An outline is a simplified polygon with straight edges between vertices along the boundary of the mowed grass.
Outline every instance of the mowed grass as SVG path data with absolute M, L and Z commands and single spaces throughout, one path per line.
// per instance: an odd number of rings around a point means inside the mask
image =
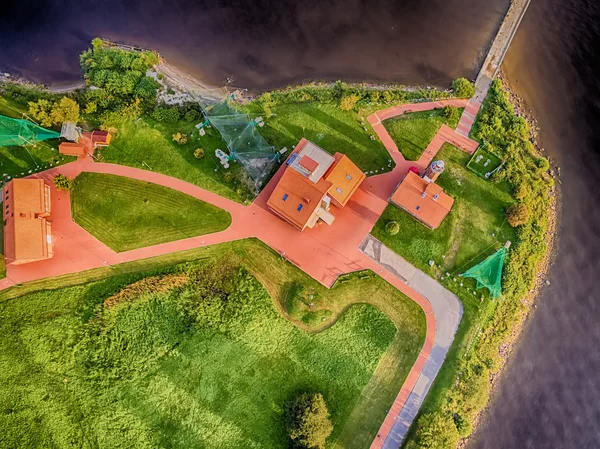
M 243 169 L 236 163 L 232 163 L 230 169 L 224 170 L 215 155 L 215 150 L 219 148 L 227 152 L 226 144 L 215 129 L 210 129 L 202 138 L 194 128 L 195 123 L 181 121 L 174 124 L 157 122 L 146 115 L 135 121 L 124 121 L 117 125 L 117 133 L 110 146 L 100 150 L 100 156 L 103 161 L 140 168 L 157 172 L 181 179 L 235 201 L 243 202 L 246 197 L 246 190 L 235 180 L 227 180 L 226 173 L 238 174 Z M 179 145 L 172 140 L 172 135 L 179 132 L 188 136 L 187 144 Z M 196 148 L 203 148 L 206 155 L 201 159 L 195 158 L 193 154 Z
M 407 113 L 391 119 L 385 120 L 383 124 L 405 158 L 414 161 L 418 160 L 441 126 L 445 124 L 454 129 L 458 124 L 458 120 L 449 120 L 445 117 L 442 109 L 436 109 L 430 111 Z M 459 116 L 462 114 L 463 108 L 459 108 Z
M 75 180 L 75 186 L 71 196 L 72 213 L 75 221 L 81 226 L 101 241 L 118 252 L 216 232 L 226 229 L 232 223 L 230 214 L 212 205 L 172 189 L 143 181 L 113 175 L 93 173 L 82 173 Z
M 266 125 L 259 130 L 266 140 L 277 148 L 286 147 L 291 150 L 292 146 L 297 144 L 302 137 L 307 138 L 332 154 L 339 152 L 347 155 L 363 171 L 384 172 L 389 171 L 392 167 L 389 155 L 379 139 L 371 140 L 370 136 L 375 134 L 366 119 L 351 111 L 343 111 L 334 105 L 315 102 L 294 104 L 285 104 L 273 108 L 273 117 L 265 119 Z M 261 113 L 257 109 L 252 115 L 257 115 Z
M 281 418 L 283 402 L 297 391 L 309 389 L 323 392 L 335 424 L 330 447 L 367 447 L 422 346 L 425 331 L 424 316 L 418 306 L 375 275 L 352 277 L 328 291 L 256 240 L 247 240 L 126 264 L 121 267 L 62 277 L 62 283 L 89 281 L 84 285 L 36 293 L 30 291 L 55 285 L 53 280 L 37 282 L 26 296 L 8 301 L 9 292 L 0 293 L 0 331 L 2 385 L 0 421 L 4 441 L 10 446 L 86 445 L 91 442 L 102 447 L 286 447 Z M 264 283 L 264 287 L 242 273 L 237 276 L 232 299 L 243 306 L 216 331 L 179 326 L 173 309 L 196 295 L 198 280 L 193 274 L 204 265 L 239 264 Z M 182 288 L 162 293 L 138 291 L 139 298 L 107 311 L 102 301 L 147 274 L 186 275 L 192 280 Z M 329 308 L 331 316 L 317 326 L 295 325 L 281 316 L 282 304 L 289 300 L 289 282 L 315 297 L 314 308 Z M 108 382 L 97 374 L 103 370 L 121 374 Z M 118 345 L 98 345 L 99 335 L 106 335 Z M 88 326 L 104 328 L 103 332 L 86 333 Z M 118 271 L 120 275 L 88 282 Z M 175 267 L 164 265 L 184 261 L 186 265 Z M 127 364 L 113 357 L 122 353 Z M 150 271 L 139 273 L 141 266 Z M 90 366 L 84 363 L 92 355 Z
M 507 183 L 493 183 L 478 176 L 465 167 L 471 156 L 446 142 L 435 158 L 445 161 L 446 169 L 437 182 L 455 201 L 451 212 L 436 230 L 430 230 L 407 213 L 393 206 L 388 206 L 373 229 L 373 234 L 396 252 L 424 271 L 435 276 L 447 271 L 452 272 L 469 266 L 475 258 L 488 255 L 505 242 L 514 238 L 514 230 L 505 221 L 505 209 L 514 202 Z M 384 231 L 385 224 L 392 219 L 399 222 L 401 231 L 395 236 L 391 236 Z M 436 262 L 434 267 L 429 266 L 429 260 Z

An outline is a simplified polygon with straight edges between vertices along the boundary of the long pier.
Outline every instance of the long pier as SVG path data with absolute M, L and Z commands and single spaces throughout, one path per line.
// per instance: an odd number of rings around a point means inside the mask
M 470 100 L 461 117 L 456 131 L 467 137 L 477 114 L 486 96 L 492 81 L 497 74 L 510 45 L 523 18 L 527 10 L 531 0 L 512 0 L 510 6 L 500 27 L 495 37 L 479 72 L 475 82 L 475 94 Z

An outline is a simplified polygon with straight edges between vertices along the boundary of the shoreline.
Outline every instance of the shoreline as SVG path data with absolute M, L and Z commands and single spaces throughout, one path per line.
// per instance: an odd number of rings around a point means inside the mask
M 485 408 L 477 415 L 473 422 L 473 433 L 459 442 L 458 448 L 465 448 L 485 418 L 490 407 L 498 394 L 498 386 L 506 371 L 506 367 L 519 343 L 530 317 L 537 307 L 537 302 L 540 298 L 543 287 L 551 285 L 547 278 L 557 253 L 558 237 L 559 213 L 561 206 L 561 192 L 558 186 L 561 182 L 559 178 L 560 174 L 560 167 L 550 162 L 549 174 L 556 184 L 550 190 L 551 204 L 548 227 L 544 235 L 544 239 L 546 246 L 546 252 L 539 262 L 534 285 L 526 296 L 522 298 L 521 302 L 525 307 L 519 316 L 519 320 L 515 322 L 512 331 L 498 349 L 501 365 L 497 372 L 490 374 L 490 386 L 489 401 Z M 532 111 L 528 109 L 523 99 L 512 88 L 508 79 L 500 68 L 497 76 L 507 94 L 508 100 L 514 108 L 516 114 L 526 120 L 530 128 L 530 137 L 535 153 L 539 156 L 546 157 L 544 148 L 540 144 L 538 132 L 540 129 Z

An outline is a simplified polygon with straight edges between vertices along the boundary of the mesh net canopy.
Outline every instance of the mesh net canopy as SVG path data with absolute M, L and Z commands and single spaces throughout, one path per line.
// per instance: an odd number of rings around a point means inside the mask
M 479 289 L 484 287 L 489 289 L 492 298 L 499 298 L 502 292 L 501 287 L 501 279 L 504 262 L 507 250 L 506 247 L 502 247 L 502 248 L 478 264 L 472 267 L 460 276 L 474 278 L 477 282 L 476 288 Z
M 30 121 L 22 119 L 17 119 L 0 115 L 0 147 L 15 146 L 23 146 L 54 138 L 58 138 L 61 134 L 41 127 Z
M 204 108 L 204 114 L 209 123 L 220 132 L 229 150 L 230 158 L 234 159 L 243 165 L 254 183 L 256 190 L 260 190 L 279 158 L 279 153 L 270 145 L 264 139 L 257 130 L 257 122 L 253 120 L 247 115 L 236 110 L 231 104 L 231 96 L 227 96 L 221 101 Z

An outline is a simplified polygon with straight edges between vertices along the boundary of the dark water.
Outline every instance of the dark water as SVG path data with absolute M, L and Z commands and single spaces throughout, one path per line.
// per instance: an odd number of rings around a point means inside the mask
M 265 0 L 253 1 L 96 1 L 87 5 L 73 0 L 51 0 L 44 2 L 4 0 L 0 13 L 0 68 L 47 83 L 64 84 L 78 80 L 78 54 L 96 35 L 158 49 L 167 59 L 217 85 L 232 75 L 237 86 L 261 89 L 309 79 L 373 80 L 446 85 L 457 76 L 475 77 L 478 65 L 508 5 L 508 0 L 339 0 L 298 2 Z M 542 130 L 543 146 L 562 168 L 563 203 L 558 256 L 550 274 L 551 285 L 545 288 L 519 346 L 507 368 L 489 412 L 470 445 L 474 448 L 560 448 L 569 449 L 600 448 L 600 190 L 597 183 L 600 178 L 600 55 L 594 44 L 600 41 L 600 8 L 594 0 L 534 0 L 508 55 L 505 68 L 512 83 L 534 111 Z
M 199 75 L 211 83 L 220 84 L 228 77 L 233 77 L 235 86 L 254 88 L 278 87 L 307 79 L 339 79 L 420 82 L 445 86 L 457 76 L 475 77 L 476 68 L 508 5 L 508 0 L 315 0 L 297 1 L 255 0 L 251 1 L 229 0 L 150 0 L 100 0 L 92 2 L 73 0 L 4 0 L 0 12 L 0 71 L 18 72 L 26 77 L 49 83 L 67 84 L 79 78 L 78 55 L 96 35 L 157 49 L 173 63 Z
M 540 123 L 545 148 L 562 166 L 563 203 L 558 256 L 551 271 L 551 285 L 546 287 L 522 339 L 521 345 L 511 359 L 491 408 L 471 447 L 476 449 L 489 448 L 556 448 L 573 449 L 600 448 L 600 217 L 598 180 L 600 176 L 600 3 L 596 1 L 534 0 L 505 61 L 505 71 L 533 110 Z

